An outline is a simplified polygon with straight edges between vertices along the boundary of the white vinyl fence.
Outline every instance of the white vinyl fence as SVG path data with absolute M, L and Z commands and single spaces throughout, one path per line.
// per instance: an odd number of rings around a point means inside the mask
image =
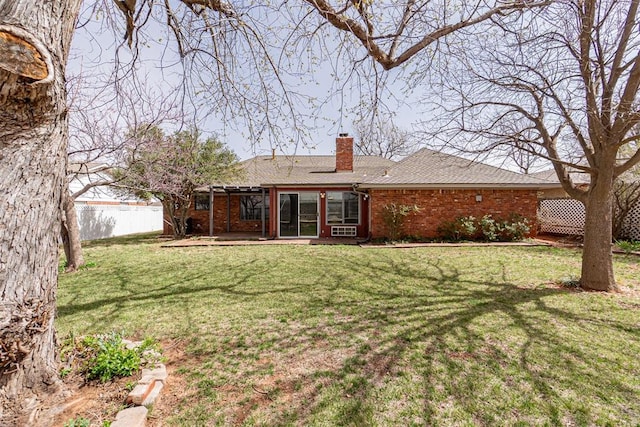
M 538 220 L 540 223 L 540 231 L 544 233 L 550 233 L 572 235 L 582 235 L 584 231 L 585 214 L 584 205 L 578 201 L 573 199 L 547 199 L 540 202 L 538 213 Z M 623 229 L 625 234 L 632 240 L 640 240 L 640 204 L 636 204 L 630 212 L 625 221 Z
M 83 240 L 89 240 L 138 233 L 156 231 L 161 230 L 163 225 L 162 206 L 154 205 L 130 205 L 124 204 L 94 205 L 88 205 L 83 202 L 76 202 L 76 206 L 81 238 Z

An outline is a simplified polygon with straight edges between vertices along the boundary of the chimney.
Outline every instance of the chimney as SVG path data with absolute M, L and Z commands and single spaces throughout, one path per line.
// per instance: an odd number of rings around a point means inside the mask
M 338 138 L 336 138 L 336 172 L 353 172 L 353 137 L 349 137 L 348 133 L 340 133 Z

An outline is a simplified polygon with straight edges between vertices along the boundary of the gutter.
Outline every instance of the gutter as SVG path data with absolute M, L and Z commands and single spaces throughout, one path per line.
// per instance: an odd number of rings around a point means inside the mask
M 537 190 L 560 188 L 562 187 L 558 184 L 551 183 L 521 184 L 505 184 L 497 183 L 467 184 L 456 184 L 445 183 L 441 184 L 363 184 L 362 187 L 368 189 L 430 189 L 434 190 L 441 189 L 455 189 L 464 190 L 487 189 Z

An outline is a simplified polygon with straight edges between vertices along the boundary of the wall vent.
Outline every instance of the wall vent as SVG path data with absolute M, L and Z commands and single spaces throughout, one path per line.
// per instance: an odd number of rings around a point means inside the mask
M 334 237 L 356 237 L 357 235 L 357 227 L 355 226 L 332 226 L 331 229 L 331 236 Z

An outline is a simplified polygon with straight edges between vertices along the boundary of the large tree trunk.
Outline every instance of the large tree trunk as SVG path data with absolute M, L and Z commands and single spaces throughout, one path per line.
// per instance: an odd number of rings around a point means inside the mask
M 0 294 L 3 298 L 0 307 L 0 425 L 34 425 L 44 423 L 36 418 L 39 398 L 58 389 L 54 324 L 61 206 L 65 175 L 67 128 L 64 70 L 73 31 L 81 0 L 34 1 L 30 0 L 0 0 Z
M 67 263 L 66 268 L 67 272 L 75 271 L 85 263 L 82 250 L 79 225 L 73 197 L 69 193 L 66 185 L 62 197 L 63 197 L 64 217 L 62 228 L 62 233 L 64 249 Z
M 612 229 L 613 185 L 614 181 L 613 172 L 613 166 L 615 156 L 608 161 L 602 161 L 597 176 L 592 178 L 585 205 L 586 210 L 584 236 L 584 243 L 582 263 L 581 286 L 586 289 L 604 291 L 618 290 L 614 278 L 611 246 L 612 238 Z

